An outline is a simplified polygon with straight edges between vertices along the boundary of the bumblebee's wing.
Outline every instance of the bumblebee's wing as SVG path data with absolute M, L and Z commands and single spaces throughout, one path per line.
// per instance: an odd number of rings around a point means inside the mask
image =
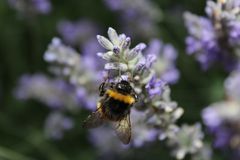
M 87 117 L 87 118 L 83 123 L 83 127 L 86 128 L 95 128 L 101 125 L 102 125 L 103 121 L 103 116 L 101 108 L 102 106 L 101 107 L 99 103 L 97 109 L 97 110 Z
M 115 122 L 114 127 L 116 133 L 119 138 L 124 144 L 128 144 L 130 142 L 131 136 L 131 126 L 130 117 L 128 113 L 123 119 L 117 122 Z

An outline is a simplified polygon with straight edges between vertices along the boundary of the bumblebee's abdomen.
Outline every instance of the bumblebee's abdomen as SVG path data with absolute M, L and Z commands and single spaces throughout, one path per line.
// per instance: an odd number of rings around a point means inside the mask
M 108 96 L 113 99 L 126 104 L 131 105 L 134 103 L 135 103 L 135 98 L 134 98 L 130 95 L 124 95 L 116 91 L 110 89 L 106 91 L 107 96 Z
M 116 100 L 112 98 L 111 97 L 108 101 L 108 105 L 111 111 L 112 112 L 118 114 L 123 113 L 127 110 L 130 109 L 129 104 L 126 103 L 118 100 Z
M 122 119 L 123 118 L 129 113 L 131 105 L 127 103 L 120 101 L 110 97 L 107 97 L 102 103 L 103 107 L 102 108 L 102 112 L 103 112 L 105 117 L 110 120 L 117 121 Z

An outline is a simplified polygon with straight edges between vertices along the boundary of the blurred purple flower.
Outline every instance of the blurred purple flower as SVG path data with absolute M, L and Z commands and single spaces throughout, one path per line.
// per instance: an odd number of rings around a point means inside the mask
M 19 83 L 14 93 L 17 98 L 20 99 L 26 100 L 27 99 L 34 99 L 38 100 L 43 103 L 52 108 L 60 108 L 73 106 L 77 106 L 77 104 L 74 87 L 59 79 L 51 79 L 42 74 L 36 74 L 32 75 L 23 75 L 20 79 L 18 83 Z
M 202 115 L 204 124 L 206 125 L 209 132 L 213 135 L 214 139 L 214 147 L 222 149 L 227 149 L 232 153 L 230 154 L 229 155 L 229 159 L 238 159 L 240 158 L 237 154 L 233 154 L 238 152 L 240 148 L 240 116 L 239 118 L 240 112 L 240 101 L 239 96 L 240 94 L 239 89 L 240 75 L 238 71 L 234 71 L 236 72 L 231 73 L 229 77 L 226 79 L 225 84 L 225 88 L 226 92 L 227 100 L 219 102 L 214 103 L 209 106 L 203 110 Z
M 237 3 L 233 0 L 229 1 L 219 1 L 215 2 L 211 0 L 208 0 L 207 4 L 205 9 L 208 17 L 203 17 L 199 16 L 186 12 L 184 15 L 185 24 L 189 34 L 186 39 L 186 50 L 188 54 L 194 54 L 196 58 L 200 63 L 203 69 L 206 70 L 214 64 L 218 63 L 222 64 L 227 71 L 231 71 L 239 67 L 239 56 L 240 32 L 240 22 L 238 17 L 239 11 L 239 3 Z
M 186 154 L 191 153 L 189 154 L 193 154 L 193 157 L 197 156 L 198 152 L 200 152 L 204 146 L 202 140 L 204 136 L 202 131 L 201 129 L 201 125 L 197 123 L 198 124 L 192 125 L 185 125 L 187 124 L 182 125 L 176 133 L 176 134 L 171 135 L 171 136 L 167 141 L 168 145 L 173 147 L 174 148 L 172 152 L 172 153 L 177 159 L 182 160 L 180 159 L 185 159 Z
M 168 60 L 170 61 L 174 61 L 173 62 L 177 59 L 178 54 L 176 49 L 170 44 L 166 44 L 163 46 L 162 53 L 163 57 Z
M 36 9 L 39 13 L 46 14 L 50 12 L 51 10 L 51 2 L 50 4 L 49 0 L 32 0 L 32 2 Z
M 230 43 L 233 45 L 239 45 L 240 43 L 240 21 L 233 21 L 229 23 L 230 33 L 229 32 L 230 39 Z
M 95 110 L 96 108 L 97 100 L 96 96 L 97 98 L 97 94 L 91 94 L 85 89 L 87 88 L 82 87 L 78 87 L 76 90 L 76 96 L 79 104 L 84 108 L 90 110 Z
M 90 130 L 89 137 L 89 139 L 92 143 L 98 150 L 101 154 L 114 154 L 124 152 L 129 147 L 127 146 L 122 144 L 120 140 L 116 138 L 116 136 L 113 130 L 109 127 L 103 126 L 105 127 L 101 127 L 94 129 Z
M 104 50 L 100 46 L 98 42 L 94 36 L 94 39 L 90 39 L 86 42 L 84 44 L 81 49 L 83 56 L 82 56 L 84 64 L 86 65 L 86 67 L 96 72 L 101 70 L 101 68 L 104 68 L 104 60 L 99 58 L 97 55 L 98 52 L 102 52 Z M 97 77 L 101 76 L 103 75 L 100 75 Z M 96 75 L 98 75 L 97 73 Z
M 98 32 L 98 26 L 94 23 L 92 21 L 88 20 L 84 19 L 86 20 L 80 20 L 76 22 L 73 22 L 65 20 L 59 22 L 58 27 L 58 31 L 63 38 L 66 43 L 79 47 L 81 52 L 83 56 L 81 57 L 85 67 L 88 68 L 93 71 L 99 71 L 103 66 L 103 60 L 98 58 L 97 54 L 95 53 L 103 51 L 95 37 L 95 36 Z
M 50 13 L 50 12 L 52 8 L 51 4 L 49 0 L 27 0 L 29 1 L 23 0 L 8 0 L 10 6 L 18 11 L 22 13 L 31 14 L 31 11 L 33 13 L 46 14 Z M 28 13 L 29 11 L 30 13 Z
M 92 53 L 99 47 L 96 45 L 94 40 L 90 40 L 83 46 L 87 48 L 82 56 L 72 48 L 67 46 L 61 42 L 60 38 L 53 38 L 53 39 L 45 53 L 44 57 L 46 61 L 52 64 L 51 71 L 57 75 L 60 76 L 68 77 L 69 81 L 75 88 L 75 92 L 79 105 L 87 109 L 93 110 L 96 106 L 98 91 L 97 89 L 100 82 L 102 81 L 103 77 L 102 71 L 99 69 L 104 67 L 103 61 L 97 57 L 96 53 Z
M 236 101 L 239 101 L 240 103 L 240 92 L 239 88 L 240 84 L 240 71 L 234 71 L 236 72 L 232 72 L 230 76 L 226 79 L 225 84 L 225 88 L 227 96 Z
M 230 148 L 234 150 L 237 148 L 232 148 L 231 144 L 236 134 L 237 136 L 240 132 L 237 125 L 240 121 L 239 117 L 237 117 L 240 112 L 240 107 L 237 105 L 240 105 L 232 102 L 222 102 L 220 103 L 216 103 L 210 106 L 203 111 L 202 115 L 204 122 L 204 123 L 207 127 L 209 131 L 214 137 L 214 147 L 223 149 Z M 238 144 L 239 146 L 237 147 L 240 147 L 240 143 Z M 238 119 L 237 121 L 235 120 Z
M 46 120 L 45 125 L 45 133 L 47 137 L 55 139 L 60 139 L 62 138 L 65 131 L 72 129 L 74 124 L 73 123 L 72 119 L 69 117 L 67 117 L 60 112 L 53 112 L 52 111 Z
M 121 9 L 123 5 L 123 1 L 119 0 L 105 0 L 105 2 L 110 9 L 115 11 Z
M 98 27 L 92 21 L 86 20 L 81 20 L 74 22 L 72 22 L 67 20 L 63 20 L 59 22 L 57 27 L 58 29 L 59 34 L 61 35 L 66 43 L 76 46 L 82 45 L 90 39 L 93 39 L 98 32 Z
M 161 79 L 166 82 L 170 84 L 174 84 L 177 83 L 178 80 L 180 75 L 179 76 L 179 72 L 178 69 L 174 68 L 170 68 L 164 72 L 161 76 Z
M 209 132 L 214 135 L 215 140 L 214 141 L 214 146 L 217 148 L 223 148 L 227 146 L 230 140 L 230 129 L 224 127 L 223 121 L 218 113 L 215 108 L 207 107 L 209 108 L 204 109 L 202 113 L 202 115 L 204 123 L 208 128 Z
M 203 69 L 208 69 L 211 64 L 215 61 L 217 61 L 220 50 L 218 45 L 216 41 L 215 42 L 216 37 L 215 32 L 210 20 L 206 18 L 196 16 L 190 13 L 186 12 L 184 15 L 185 21 L 186 26 L 190 35 L 186 38 L 187 52 L 189 54 L 196 54 L 197 59 L 201 64 Z
M 137 109 L 132 109 L 131 112 L 132 131 L 133 138 L 131 144 L 135 147 L 141 147 L 147 142 L 152 142 L 156 140 L 157 140 L 158 132 L 160 132 L 156 129 L 149 126 L 148 125 L 146 122 L 146 112 L 140 111 L 135 110 Z
M 212 108 L 207 108 L 203 110 L 202 115 L 204 123 L 208 126 L 212 128 L 216 128 L 217 127 L 221 124 L 221 120 L 216 111 Z
M 227 128 L 223 126 L 219 126 L 217 129 L 216 127 L 214 131 L 211 132 L 214 134 L 214 147 L 219 148 L 226 148 L 228 146 L 232 136 L 231 131 L 231 129 L 229 128 Z
M 177 57 L 177 52 L 175 48 L 170 44 L 165 44 L 161 41 L 157 39 L 152 39 L 149 44 L 149 47 L 146 49 L 145 54 L 150 55 L 154 55 L 156 58 L 153 60 L 155 61 L 153 66 L 155 70 L 156 75 L 160 76 L 161 79 L 167 83 L 172 84 L 176 83 L 178 81 L 179 77 L 179 72 L 175 65 Z
M 161 11 L 152 1 L 144 0 L 105 0 L 106 5 L 110 8 L 109 9 L 120 14 L 120 22 L 122 22 L 122 25 L 125 33 L 132 36 L 136 37 L 145 38 L 149 38 L 158 34 L 158 28 L 157 24 L 161 19 Z

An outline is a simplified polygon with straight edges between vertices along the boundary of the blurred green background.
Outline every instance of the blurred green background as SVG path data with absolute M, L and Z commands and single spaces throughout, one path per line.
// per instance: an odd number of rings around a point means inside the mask
M 52 12 L 48 15 L 39 15 L 30 20 L 22 17 L 14 10 L 10 8 L 6 0 L 1 0 L 0 3 L 0 98 L 0 160 L 26 160 L 30 159 L 49 160 L 64 160 L 68 159 L 75 160 L 82 159 L 86 160 L 95 159 L 102 159 L 98 154 L 97 150 L 87 141 L 87 132 L 81 128 L 81 123 L 88 113 L 82 112 L 74 117 L 76 122 L 80 122 L 71 131 L 67 132 L 62 140 L 57 141 L 46 139 L 43 132 L 43 127 L 45 119 L 49 111 L 47 107 L 42 104 L 35 101 L 30 101 L 22 102 L 15 99 L 13 95 L 13 90 L 17 83 L 18 78 L 25 73 L 33 73 L 40 72 L 47 73 L 47 65 L 43 59 L 43 54 L 52 38 L 58 35 L 56 28 L 57 23 L 62 19 L 77 20 L 84 18 L 90 19 L 101 25 L 104 30 L 111 26 L 118 30 L 120 28 L 117 19 L 117 14 L 112 13 L 104 4 L 101 0 L 83 0 L 79 1 L 73 0 L 51 0 L 52 4 Z M 163 11 L 163 19 L 159 24 L 161 39 L 172 44 L 177 48 L 179 55 L 177 66 L 181 74 L 180 81 L 172 87 L 172 96 L 185 111 L 184 115 L 179 122 L 180 124 L 187 123 L 192 124 L 201 120 L 201 110 L 209 104 L 218 100 L 220 100 L 224 97 L 223 88 L 223 82 L 226 75 L 220 68 L 216 67 L 208 71 L 202 71 L 199 65 L 193 57 L 186 55 L 184 41 L 186 34 L 182 14 L 185 11 L 190 11 L 196 14 L 204 15 L 204 9 L 206 1 L 202 0 L 153 0 Z M 169 160 L 173 159 L 170 155 L 168 148 L 158 142 L 149 147 L 132 150 L 129 154 L 114 158 L 116 159 L 160 159 Z M 218 153 L 214 153 L 216 160 L 219 160 Z M 207 137 L 209 141 L 212 139 Z

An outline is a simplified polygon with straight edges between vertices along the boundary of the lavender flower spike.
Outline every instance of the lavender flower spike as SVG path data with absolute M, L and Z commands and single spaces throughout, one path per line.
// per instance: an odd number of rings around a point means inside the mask
M 214 64 L 221 62 L 220 63 L 224 66 L 227 71 L 231 71 L 235 69 L 239 69 L 240 58 L 239 55 L 240 33 L 239 29 L 240 19 L 239 21 L 240 13 L 240 3 L 235 0 L 220 0 L 216 1 L 208 0 L 205 10 L 208 16 L 206 17 L 197 16 L 188 12 L 184 14 L 185 23 L 189 33 L 189 35 L 186 39 L 187 51 L 188 54 L 195 54 L 196 58 L 202 65 L 203 69 L 207 69 Z
M 94 108 L 97 101 L 97 94 L 98 86 L 100 82 L 101 79 L 103 79 L 102 72 L 93 69 L 89 67 L 85 64 L 88 63 L 94 60 L 93 64 L 98 66 L 99 60 L 98 62 L 90 56 L 85 55 L 81 55 L 76 51 L 72 48 L 63 44 L 61 40 L 58 38 L 53 38 L 52 42 L 49 44 L 48 48 L 45 53 L 44 56 L 45 61 L 51 64 L 50 69 L 51 72 L 60 77 L 63 77 L 67 79 L 69 83 L 73 85 L 75 88 L 75 93 L 80 102 L 81 106 L 83 106 L 88 109 L 92 109 Z
M 60 79 L 52 79 L 42 74 L 35 74 L 33 75 L 24 75 L 20 78 L 19 83 L 14 93 L 17 98 L 22 100 L 33 99 L 37 100 L 45 104 L 49 107 L 53 109 L 58 109 L 71 110 L 73 106 L 77 106 L 77 100 L 76 100 L 74 87 L 64 81 Z
M 109 70 L 113 69 L 114 70 L 120 70 L 122 71 L 133 70 L 139 60 L 140 59 L 142 50 L 145 48 L 145 44 L 142 43 L 138 45 L 134 48 L 133 49 L 129 49 L 130 42 L 130 38 L 123 34 L 118 35 L 116 31 L 113 28 L 109 27 L 108 32 L 109 40 L 103 36 L 98 35 L 97 38 L 99 42 L 104 48 L 108 50 L 106 53 L 99 53 L 98 55 L 109 62 L 106 64 L 105 65 L 105 69 Z
M 52 64 L 51 69 L 50 67 L 51 72 L 52 72 L 59 76 L 63 76 L 69 78 L 70 82 L 71 83 L 75 85 L 79 86 L 83 85 L 87 83 L 96 83 L 96 78 L 97 80 L 96 74 L 91 71 L 88 72 L 88 67 L 87 69 L 82 58 L 79 53 L 72 48 L 63 44 L 61 40 L 58 38 L 53 38 L 47 50 L 44 55 L 44 60 Z
M 133 106 L 131 118 L 132 120 L 132 145 L 136 147 L 140 147 L 147 143 L 157 140 L 162 140 L 166 139 L 169 143 L 169 146 L 175 148 L 174 152 L 176 157 L 179 159 L 183 159 L 187 153 L 193 155 L 202 153 L 201 151 L 203 144 L 202 140 L 203 136 L 200 125 L 190 126 L 184 126 L 180 127 L 175 123 L 182 115 L 184 111 L 176 102 L 171 100 L 170 93 L 170 89 L 168 85 L 160 79 L 163 73 L 161 72 L 157 74 L 154 66 L 156 63 L 157 56 L 153 54 L 149 54 L 145 56 L 142 53 L 146 46 L 143 42 L 130 49 L 129 38 L 124 34 L 118 35 L 115 29 L 109 28 L 108 31 L 109 40 L 101 36 L 97 36 L 99 42 L 107 51 L 104 53 L 98 53 L 99 56 L 106 60 L 105 69 L 109 72 L 107 77 L 109 81 L 118 82 L 123 78 L 129 81 L 139 98 L 137 103 Z M 165 58 L 171 60 L 175 60 L 176 56 L 172 48 L 168 46 L 166 49 L 169 54 L 167 54 L 159 58 Z M 114 48 L 118 48 L 118 52 L 114 52 Z
M 213 103 L 203 110 L 202 115 L 203 120 L 205 125 L 207 126 L 209 133 L 210 133 L 214 136 L 214 140 L 213 144 L 215 148 L 226 149 L 228 149 L 230 152 L 228 159 L 239 159 L 240 157 L 239 153 L 240 147 L 240 116 L 239 118 L 240 112 L 239 89 L 239 79 L 240 75 L 239 71 L 235 71 L 226 79 L 225 83 L 225 87 L 227 99 L 222 101 Z
M 155 71 L 156 74 L 164 81 L 170 84 L 173 84 L 177 82 L 179 78 L 179 72 L 175 65 L 177 56 L 177 52 L 175 48 L 170 44 L 165 44 L 161 41 L 157 39 L 152 39 L 149 44 L 149 46 L 144 53 L 151 57 L 155 58 L 154 59 L 153 61 L 155 61 L 153 67 Z
M 168 145 L 173 146 L 177 146 L 173 152 L 177 159 L 183 159 L 187 153 L 194 154 L 198 152 L 203 146 L 202 137 L 203 139 L 203 133 L 201 132 L 201 128 L 200 124 L 197 124 L 193 126 L 183 125 L 180 130 L 175 133 L 177 134 L 171 135 L 174 137 L 169 137 L 168 141 Z

